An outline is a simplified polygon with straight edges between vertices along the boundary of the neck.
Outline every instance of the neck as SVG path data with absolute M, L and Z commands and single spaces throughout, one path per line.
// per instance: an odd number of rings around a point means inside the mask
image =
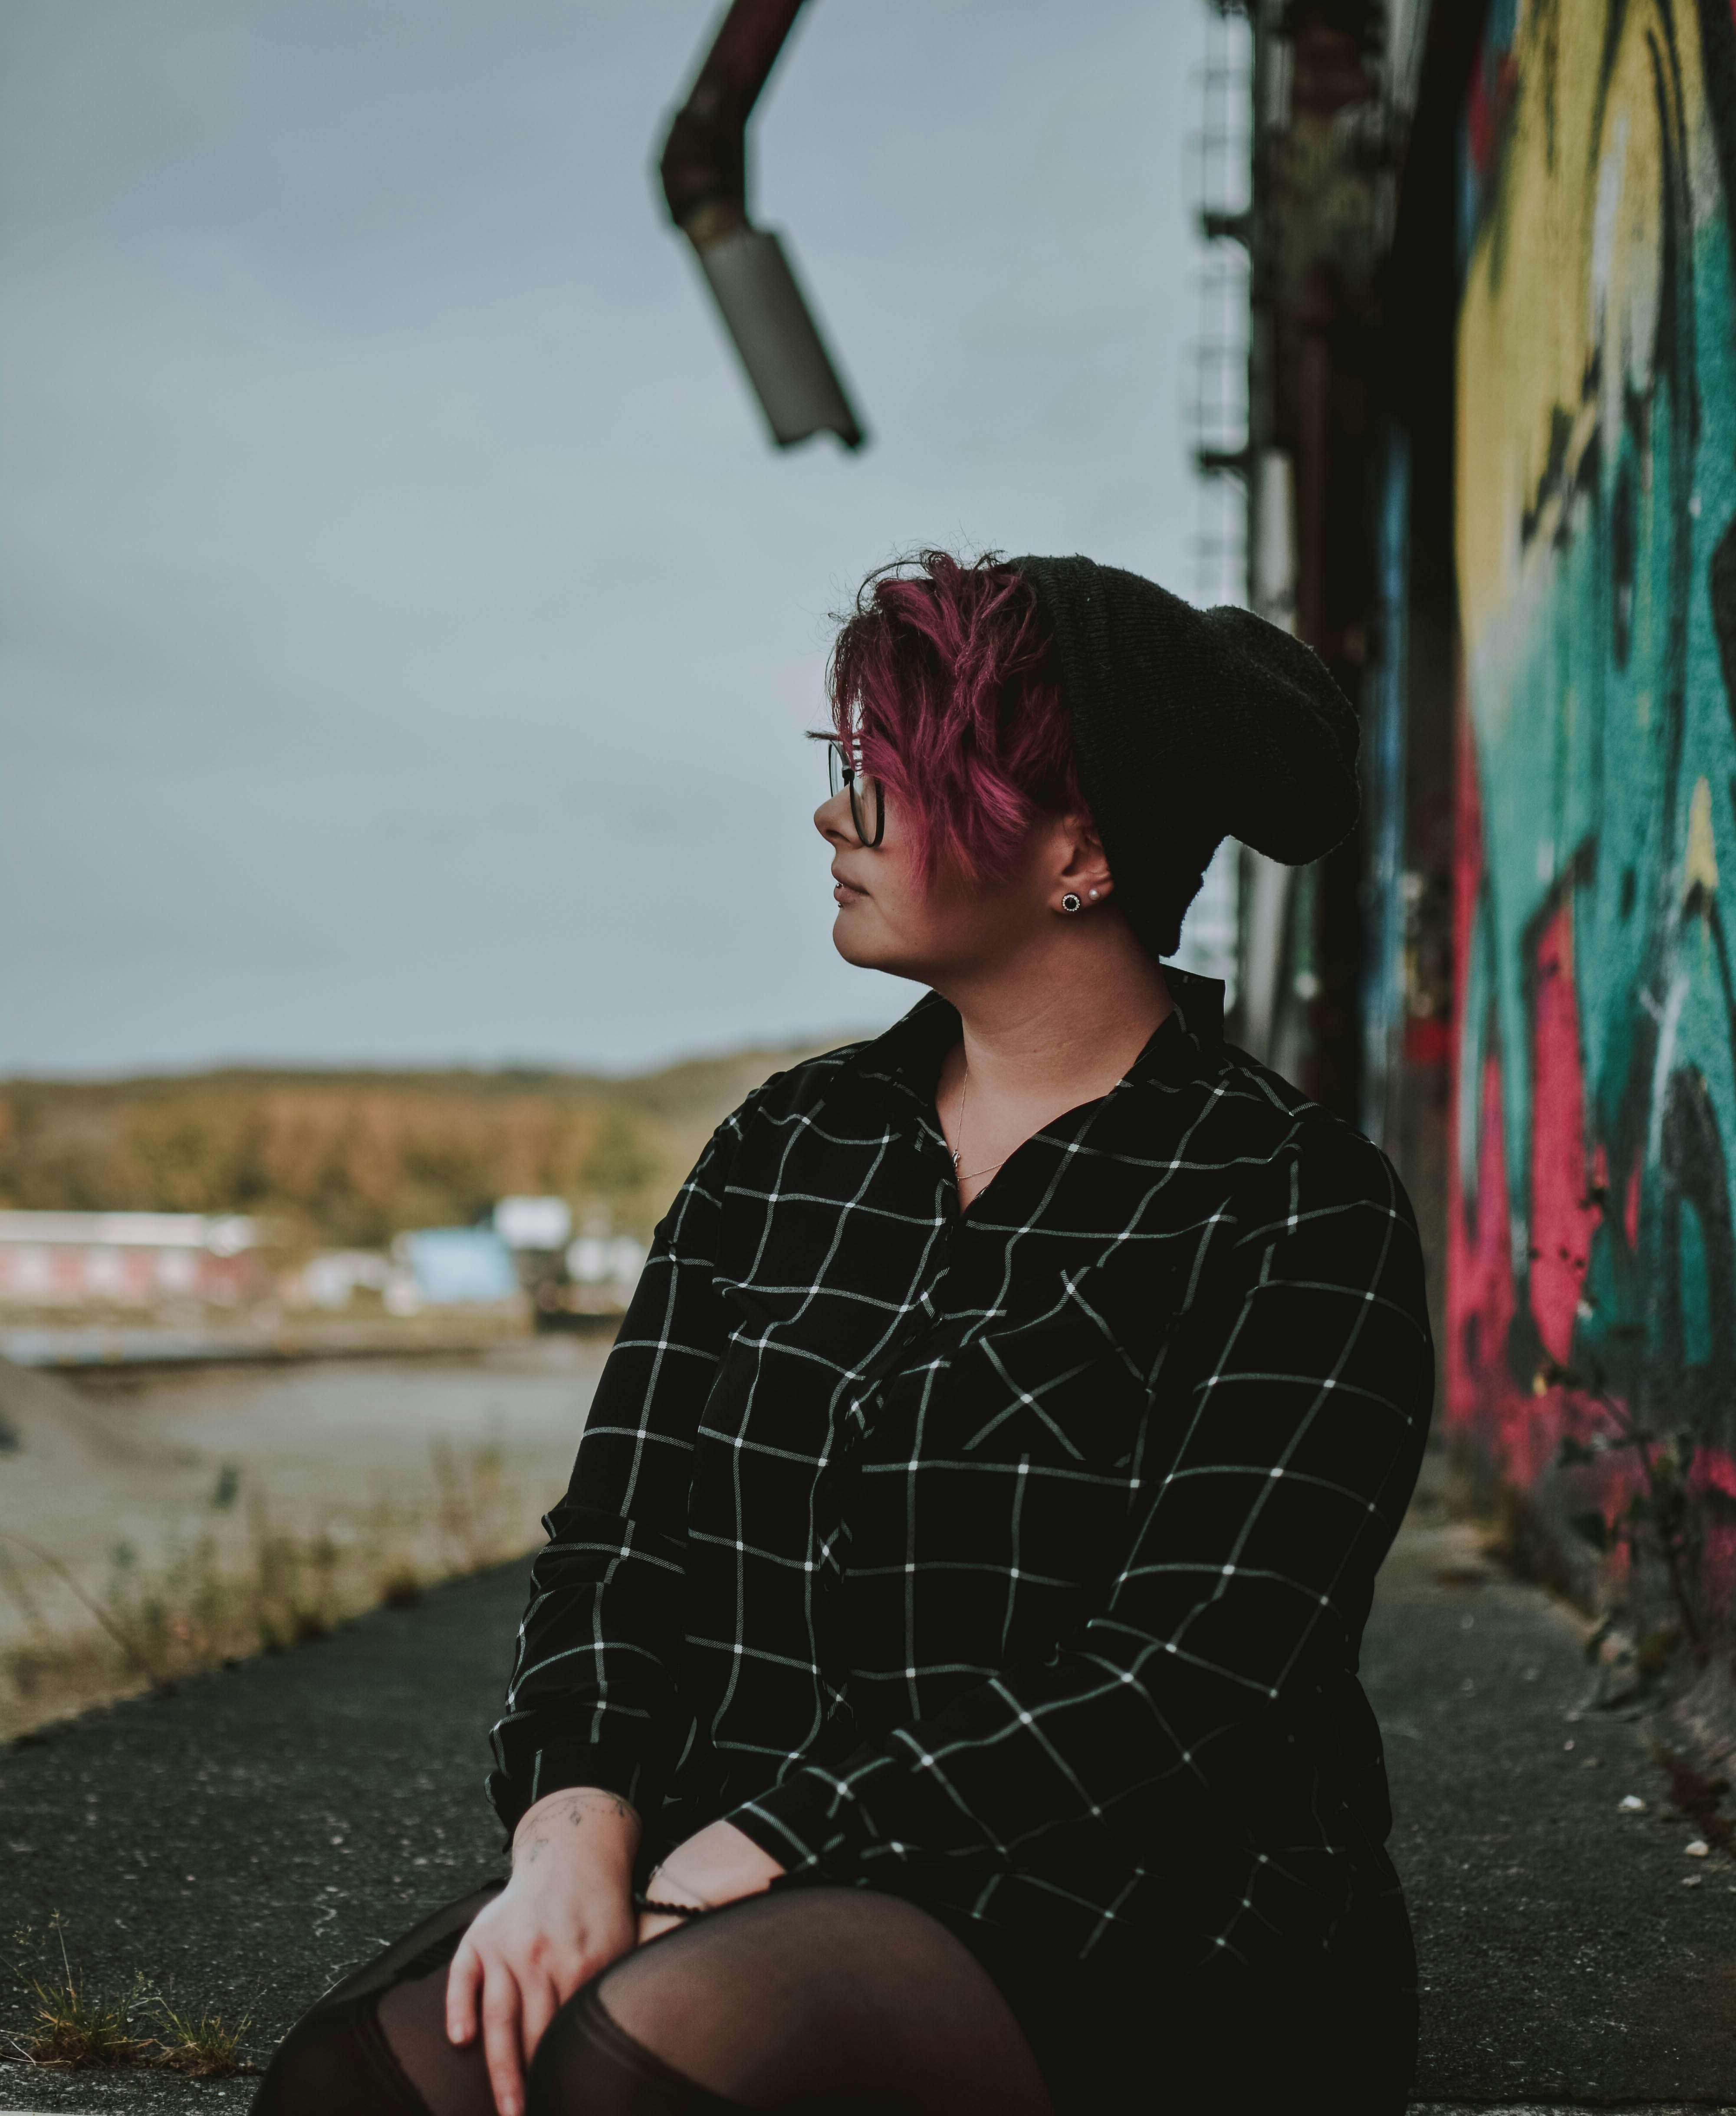
M 1161 968 L 1140 947 L 1121 918 L 1099 912 L 1080 927 L 1063 926 L 1013 961 L 972 968 L 937 982 L 936 988 L 957 1008 L 963 1026 L 963 1055 L 969 1065 L 973 1092 L 1065 1106 L 1103 1091 L 1124 1074 L 1173 1006 Z

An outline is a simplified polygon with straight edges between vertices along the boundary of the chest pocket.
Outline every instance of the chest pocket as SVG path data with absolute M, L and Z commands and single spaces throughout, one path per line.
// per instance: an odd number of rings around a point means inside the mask
M 980 1330 L 961 1349 L 949 1374 L 948 1439 L 964 1460 L 1006 1461 L 1029 1456 L 1035 1462 L 1121 1480 L 1132 1465 L 1149 1401 L 1152 1379 L 1177 1318 L 1172 1271 L 1153 1268 L 1148 1258 L 1118 1253 L 1112 1262 L 1062 1279 L 1059 1299 L 1034 1320 Z

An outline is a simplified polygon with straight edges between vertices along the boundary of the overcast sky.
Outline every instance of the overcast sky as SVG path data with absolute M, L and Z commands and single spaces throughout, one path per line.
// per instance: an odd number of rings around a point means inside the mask
M 757 213 L 790 241 L 874 437 L 855 458 L 827 439 L 776 453 L 648 177 L 653 146 L 713 13 L 707 0 L 10 0 L 0 15 L 0 281 L 4 330 L 0 778 L 0 1070 L 104 1072 L 240 1060 L 642 1065 L 679 1053 L 888 1021 L 915 995 L 834 957 L 825 853 L 808 821 L 823 776 L 813 745 L 830 612 L 868 567 L 915 543 L 1092 554 L 1192 591 L 1195 508 L 1181 413 L 1199 267 L 1182 189 L 1205 0 L 812 0 L 756 120 Z

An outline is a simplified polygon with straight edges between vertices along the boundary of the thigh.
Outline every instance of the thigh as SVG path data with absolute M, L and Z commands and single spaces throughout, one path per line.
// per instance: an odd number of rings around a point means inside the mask
M 856 1888 L 805 1888 L 774 1891 L 696 1920 L 630 1955 L 606 1971 L 594 1990 L 613 2022 L 663 2063 L 713 2095 L 759 2109 L 841 2099 L 929 2116 L 1050 2116 L 1050 2100 L 1028 2043 L 995 1982 L 955 1936 L 923 1910 L 899 1898 Z M 565 2042 L 557 2018 L 535 2070 L 552 2085 Z M 566 2109 L 558 2092 L 532 2104 Z

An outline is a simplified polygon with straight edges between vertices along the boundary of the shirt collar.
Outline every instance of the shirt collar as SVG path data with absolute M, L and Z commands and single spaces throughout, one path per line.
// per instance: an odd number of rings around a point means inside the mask
M 1184 1033 L 1196 1044 L 1204 1056 L 1211 1054 L 1223 1043 L 1225 988 L 1223 982 L 1181 970 L 1172 964 L 1164 966 L 1163 974 L 1178 1018 Z

